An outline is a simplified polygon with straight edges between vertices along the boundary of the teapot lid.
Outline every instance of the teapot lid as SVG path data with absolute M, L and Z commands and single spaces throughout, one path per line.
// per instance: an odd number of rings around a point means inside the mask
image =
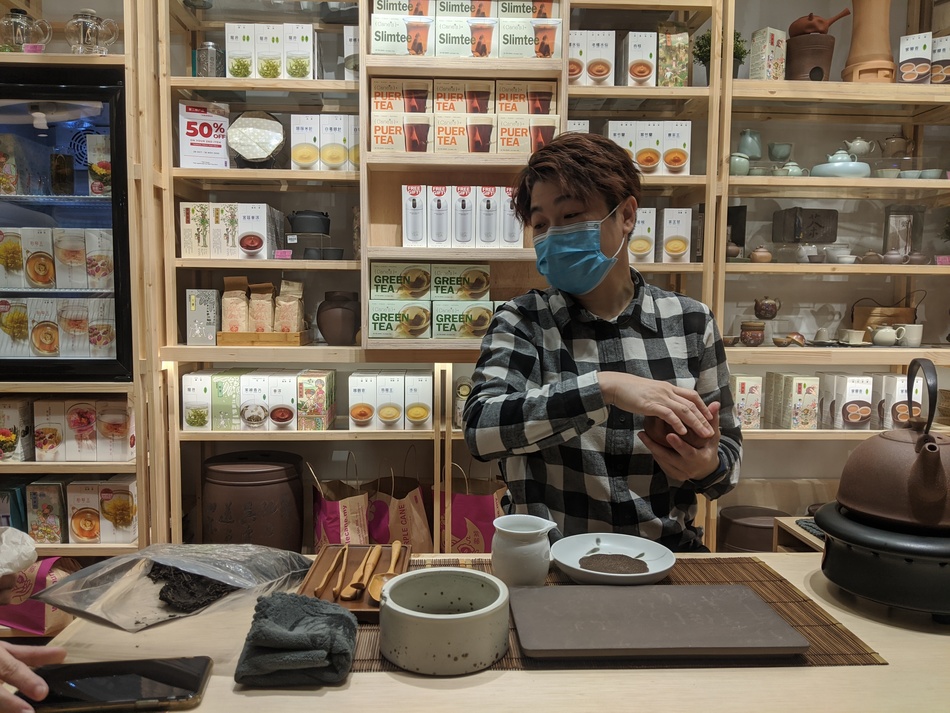
M 28 13 L 25 10 L 17 8 L 10 9 L 9 15 L 28 17 Z

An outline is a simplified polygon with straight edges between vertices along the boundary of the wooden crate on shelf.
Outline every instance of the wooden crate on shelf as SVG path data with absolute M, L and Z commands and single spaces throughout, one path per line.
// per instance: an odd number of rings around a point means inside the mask
M 311 343 L 311 336 L 309 331 L 301 332 L 217 332 L 216 346 L 302 346 Z

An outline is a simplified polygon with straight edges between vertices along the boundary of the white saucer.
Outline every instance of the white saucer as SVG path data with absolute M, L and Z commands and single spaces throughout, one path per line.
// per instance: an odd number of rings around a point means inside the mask
M 662 580 L 675 563 L 675 556 L 668 548 L 654 541 L 634 536 L 614 533 L 587 533 L 563 538 L 552 545 L 551 556 L 560 569 L 578 584 L 619 584 L 634 585 L 649 584 Z M 607 554 L 623 554 L 642 560 L 648 567 L 648 571 L 637 574 L 614 574 L 583 569 L 578 562 L 582 557 L 596 552 Z
M 874 346 L 873 342 L 850 343 L 846 342 L 839 342 L 840 345 L 848 347 L 867 347 Z

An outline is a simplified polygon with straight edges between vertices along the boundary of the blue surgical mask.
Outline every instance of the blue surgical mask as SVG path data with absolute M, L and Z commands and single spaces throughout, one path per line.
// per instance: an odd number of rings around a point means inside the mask
M 612 257 L 605 256 L 601 249 L 601 226 L 617 209 L 618 205 L 601 221 L 587 221 L 554 227 L 536 238 L 534 244 L 537 256 L 538 271 L 556 288 L 574 295 L 585 295 L 601 284 L 616 261 L 624 243 L 623 239 Z

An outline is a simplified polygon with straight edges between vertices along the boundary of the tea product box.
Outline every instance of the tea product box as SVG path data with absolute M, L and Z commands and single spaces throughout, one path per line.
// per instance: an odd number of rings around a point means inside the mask
M 561 19 L 551 19 L 544 21 L 536 19 L 508 19 L 500 18 L 498 25 L 500 37 L 500 46 L 496 56 L 502 59 L 559 59 L 561 55 Z
M 211 258 L 210 243 L 210 204 L 206 202 L 192 202 L 182 201 L 179 205 L 179 226 L 180 252 L 182 258 Z
M 138 505 L 137 482 L 135 474 L 120 474 L 111 477 L 101 485 L 99 490 L 100 522 L 100 539 L 103 544 L 127 544 L 136 542 L 138 538 Z
M 297 403 L 298 371 L 289 369 L 269 370 L 267 391 L 269 412 L 267 430 L 272 431 L 297 431 Z
M 869 430 L 872 416 L 872 400 L 873 376 L 840 374 L 835 376 L 835 395 L 829 410 L 833 420 L 831 427 L 837 429 L 860 430 Z
M 61 298 L 56 303 L 56 313 L 58 320 L 59 344 L 59 357 L 89 357 L 91 348 L 90 341 L 90 307 L 95 304 L 102 304 L 102 301 L 82 298 Z M 109 339 L 114 339 L 114 321 L 109 324 Z M 102 355 L 97 352 L 97 357 Z
M 356 25 L 344 25 L 343 30 L 343 58 L 344 72 L 343 79 L 346 81 L 359 81 L 360 77 L 359 68 L 359 48 L 360 44 L 359 27 Z
M 344 170 L 349 168 L 349 148 L 347 144 L 347 137 L 348 119 L 346 115 L 338 114 L 323 114 L 320 119 L 320 166 L 326 170 Z
M 430 140 L 433 126 L 433 115 L 424 113 L 394 113 L 390 114 L 372 114 L 370 151 L 429 153 L 434 153 L 434 134 Z
M 53 228 L 52 232 L 53 252 L 57 288 L 84 288 L 88 286 L 86 260 L 85 231 L 81 228 Z
M 95 544 L 100 542 L 101 519 L 100 514 L 100 488 L 103 481 L 95 480 L 74 480 L 66 485 L 66 508 L 69 531 L 69 542 L 76 543 Z
M 559 0 L 498 0 L 498 17 L 503 18 L 556 18 L 560 16 Z
M 427 247 L 427 186 L 415 184 L 401 186 L 402 197 L 402 247 Z
M 435 114 L 434 120 L 435 142 L 434 153 L 449 153 L 460 154 L 469 152 L 469 137 L 467 133 L 466 115 L 458 114 Z M 489 120 L 489 130 L 494 120 L 494 115 L 476 115 L 481 118 Z
M 373 78 L 371 82 L 370 97 L 370 106 L 372 114 L 381 113 L 401 113 L 405 110 L 403 102 L 403 80 L 390 78 Z
M 633 158 L 640 170 L 645 174 L 658 173 L 662 160 L 662 149 L 664 138 L 664 122 L 646 121 L 637 121 L 635 127 L 634 150 Z
M 819 378 L 797 374 L 783 375 L 778 397 L 780 406 L 777 421 L 777 427 L 792 430 L 816 430 L 818 426 L 818 406 Z
M 655 262 L 656 237 L 656 208 L 638 207 L 634 229 L 628 242 L 628 247 L 631 263 L 638 264 L 647 264 Z
M 34 417 L 33 400 L 29 398 L 6 397 L 0 399 L 0 459 L 9 462 L 22 462 L 34 460 L 35 450 L 33 431 Z
M 435 21 L 436 44 L 435 55 L 441 58 L 494 58 L 499 56 L 497 28 L 498 20 L 493 18 L 478 18 L 438 15 Z
M 53 358 L 59 356 L 63 333 L 58 324 L 58 311 L 60 300 L 46 297 L 32 297 L 26 299 L 26 307 L 28 315 L 29 333 L 29 340 L 23 340 L 24 352 L 27 344 L 34 355 L 39 355 L 45 358 Z
M 662 263 L 680 262 L 689 262 L 691 237 L 691 227 L 692 209 L 670 208 L 661 210 L 659 221 L 660 227 Z
M 435 79 L 433 93 L 433 109 L 435 114 L 463 114 L 468 113 L 465 94 L 465 82 L 461 80 L 443 80 Z
M 0 287 L 12 287 L 16 288 L 24 286 L 24 276 L 23 272 L 24 262 L 22 249 L 21 228 L 0 227 Z
M 116 357 L 115 302 L 112 298 L 87 299 L 89 319 L 88 336 L 89 357 L 94 358 L 112 358 Z
M 497 114 L 509 114 L 524 115 L 529 113 L 528 92 L 527 82 L 514 80 L 498 80 L 496 83 L 495 102 Z
M 354 171 L 358 171 L 360 166 L 361 143 L 360 122 L 359 115 L 346 115 L 347 123 L 347 140 L 349 163 L 346 169 Z
M 26 487 L 34 480 L 35 476 L 7 474 L 0 482 L 0 527 L 11 527 L 25 532 L 29 531 L 26 512 Z
M 569 84 L 579 86 L 586 85 L 588 81 L 586 70 L 587 42 L 588 32 L 583 30 L 570 30 L 568 34 L 568 78 Z
M 112 229 L 85 229 L 86 255 L 86 267 L 88 287 L 108 290 L 114 288 L 114 238 Z
M 66 502 L 66 486 L 70 478 L 61 476 L 45 476 L 26 486 L 26 507 L 28 534 L 39 544 L 58 544 L 68 542 L 68 532 Z
M 661 174 L 670 175 L 690 175 L 691 134 L 691 121 L 665 121 L 663 125 L 662 160 L 659 169 Z
M 27 287 L 36 288 L 53 288 L 57 287 L 53 253 L 52 230 L 48 228 L 22 228 L 21 232 L 22 258 L 25 269 L 25 279 Z
M 436 7 L 435 11 L 437 17 L 446 15 L 459 16 L 463 16 L 473 18 L 494 18 L 498 16 L 497 0 L 435 0 Z
M 291 170 L 320 170 L 320 114 L 292 114 L 291 119 L 290 137 L 291 149 Z
M 931 31 L 912 35 L 901 36 L 899 46 L 897 82 L 902 83 L 931 84 L 932 36 Z
M 214 372 L 211 379 L 211 422 L 213 431 L 241 431 L 240 411 L 241 407 L 241 376 L 250 370 L 237 368 Z
M 284 23 L 283 28 L 283 64 L 285 77 L 293 79 L 314 79 L 314 34 L 312 24 L 296 24 Z
M 749 60 L 749 78 L 759 80 L 785 80 L 785 72 L 787 34 L 785 31 L 769 27 L 765 27 L 752 32 Z
M 97 442 L 97 461 L 126 462 L 135 457 L 136 449 L 134 410 L 131 403 L 125 397 L 116 399 L 102 399 L 95 402 L 98 435 Z
M 405 374 L 405 427 L 410 430 L 431 430 L 433 426 L 432 418 L 433 402 L 433 372 L 409 370 Z
M 402 301 L 380 300 L 369 300 L 369 337 L 391 339 L 427 339 L 431 337 L 431 302 L 426 300 Z
M 226 78 L 257 78 L 255 55 L 255 25 L 246 23 L 225 23 Z
M 587 83 L 596 86 L 615 86 L 615 69 L 614 65 L 616 40 L 616 33 L 612 30 L 595 30 L 587 32 L 587 58 L 586 67 Z
M 228 149 L 227 132 L 229 121 L 229 110 L 227 104 L 193 101 L 179 101 L 179 165 L 183 168 L 231 168 Z
M 621 58 L 621 65 L 619 69 L 623 74 L 619 75 L 618 84 L 628 86 L 654 87 L 657 83 L 657 32 L 629 32 L 622 41 L 620 54 Z
M 475 191 L 476 207 L 475 223 L 476 239 L 476 247 L 487 247 L 492 248 L 499 247 L 499 237 L 500 207 L 502 199 L 497 186 L 478 186 Z
M 211 202 L 209 208 L 210 226 L 209 230 L 210 246 L 210 258 L 220 258 L 237 259 L 240 255 L 240 249 L 238 245 L 238 217 L 239 203 L 225 203 Z
M 43 462 L 66 462 L 65 449 L 63 445 L 65 437 L 65 402 L 61 399 L 41 399 L 33 402 L 33 436 L 36 460 Z
M 320 431 L 333 430 L 335 426 L 336 408 L 336 371 L 332 369 L 328 370 L 315 369 L 302 371 L 296 375 L 297 391 L 297 431 Z
M 605 133 L 608 138 L 622 148 L 633 158 L 635 151 L 635 147 L 637 127 L 641 122 L 622 120 L 608 120 L 605 125 Z
M 489 299 L 491 283 L 491 269 L 489 264 L 466 264 L 432 263 L 432 286 L 430 296 L 433 301 L 464 301 L 469 302 Z
M 834 405 L 835 398 L 836 380 L 839 375 L 845 376 L 845 372 L 833 371 L 817 371 L 815 375 L 819 378 L 818 423 L 818 429 L 834 429 Z
M 493 304 L 489 301 L 464 302 L 450 301 L 433 301 L 433 337 L 437 339 L 481 339 L 487 333 L 493 314 Z
M 747 429 L 761 429 L 762 401 L 762 377 L 742 374 L 732 374 L 730 378 L 730 388 L 736 408 L 737 417 L 742 428 Z
M 526 82 L 527 105 L 528 115 L 541 115 L 558 116 L 557 90 L 557 86 L 556 82 L 541 81 L 533 82 Z
M 524 226 L 516 212 L 514 200 L 514 188 L 510 186 L 500 186 L 496 189 L 499 200 L 499 230 L 501 237 L 499 247 L 524 248 Z
M 497 117 L 497 153 L 507 153 L 530 154 L 531 150 L 530 121 L 528 115 L 500 114 Z
M 950 36 L 933 38 L 932 44 L 931 65 L 931 84 L 942 84 L 950 82 L 950 52 Z
M 207 369 L 183 374 L 181 378 L 182 426 L 182 431 L 212 431 L 212 375 L 217 371 L 214 369 Z
M 31 325 L 29 307 L 31 300 L 21 297 L 0 297 L 0 322 L 4 326 L 0 331 L 0 356 L 8 358 L 15 357 L 32 358 L 34 355 L 31 348 L 31 329 L 36 325 Z
M 221 330 L 220 301 L 220 291 L 213 289 L 187 289 L 185 297 L 185 317 L 186 345 L 211 346 L 216 345 L 216 333 Z
M 377 371 L 364 371 L 355 371 L 350 375 L 348 380 L 349 392 L 349 430 L 376 430 L 376 397 L 377 393 L 376 382 Z
M 65 459 L 69 461 L 88 462 L 97 460 L 97 414 L 95 404 L 89 400 L 79 399 L 68 399 L 64 402 L 65 414 L 65 430 L 64 437 Z
M 401 430 L 405 428 L 405 372 L 397 370 L 380 370 L 376 376 L 376 403 L 375 426 L 377 430 Z
M 914 382 L 910 410 L 908 406 L 907 376 L 888 372 L 872 373 L 871 416 L 870 428 L 888 430 L 905 426 L 912 416 L 920 416 L 923 390 L 923 377 L 917 377 Z
M 413 16 L 420 16 L 432 18 L 436 17 L 436 3 L 431 0 L 372 0 L 372 13 L 382 15 Z
M 262 79 L 276 79 L 287 78 L 283 60 L 284 55 L 283 44 L 283 26 L 279 24 L 257 23 L 254 27 L 256 76 Z
M 429 299 L 431 279 L 431 265 L 427 263 L 408 263 L 372 262 L 370 266 L 370 300 L 424 300 Z
M 427 244 L 429 248 L 448 248 L 452 246 L 451 236 L 452 232 L 450 202 L 450 190 L 448 186 L 442 185 L 429 185 L 427 189 L 427 205 L 428 209 L 427 226 Z
M 453 226 L 452 239 L 452 248 L 469 248 L 476 247 L 476 197 L 477 187 L 469 185 L 451 185 L 450 201 L 452 213 L 451 221 Z
M 240 375 L 240 409 L 239 414 L 241 431 L 255 431 L 266 430 L 267 420 L 269 412 L 267 399 L 269 388 L 269 377 L 267 372 L 263 370 L 253 370 Z
M 405 56 L 435 56 L 436 45 L 433 26 L 435 21 L 433 17 L 417 16 L 390 16 L 373 14 L 371 21 L 371 54 L 376 55 Z
M 237 208 L 237 239 L 238 257 L 245 259 L 273 259 L 275 251 L 283 247 L 283 215 L 275 209 L 264 203 L 238 203 Z
M 689 34 L 685 25 L 681 23 L 667 22 L 661 22 L 658 27 L 657 68 L 657 86 L 672 87 L 683 87 L 689 85 L 689 72 L 692 61 L 690 50 Z
M 86 138 L 86 147 L 88 166 L 88 176 L 89 194 L 95 196 L 107 196 L 112 194 L 112 172 L 111 137 L 107 134 L 88 134 Z

